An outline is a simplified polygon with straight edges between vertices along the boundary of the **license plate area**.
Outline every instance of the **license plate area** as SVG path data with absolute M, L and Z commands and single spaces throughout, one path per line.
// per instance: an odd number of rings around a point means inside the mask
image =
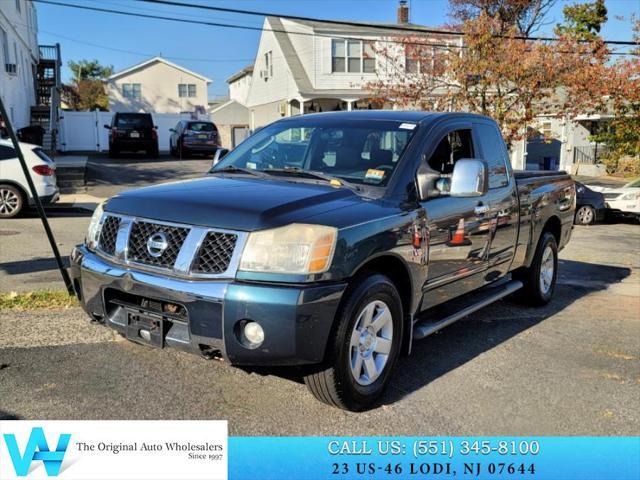
M 130 340 L 157 348 L 163 348 L 165 334 L 166 320 L 161 316 L 127 310 L 127 322 L 126 337 Z
M 130 138 L 140 138 L 140 133 L 136 131 L 134 131 L 130 133 Z

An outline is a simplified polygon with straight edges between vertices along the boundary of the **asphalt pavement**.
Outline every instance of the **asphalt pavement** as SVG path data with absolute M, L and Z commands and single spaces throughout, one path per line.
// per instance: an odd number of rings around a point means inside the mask
M 128 342 L 102 326 L 90 324 L 81 309 L 0 312 L 0 418 L 47 419 L 228 419 L 231 435 L 637 435 L 640 430 L 640 234 L 638 225 L 625 223 L 576 228 L 568 248 L 561 253 L 560 276 L 554 300 L 542 309 L 523 307 L 509 299 L 496 303 L 416 344 L 413 354 L 398 363 L 389 389 L 380 406 L 364 413 L 345 412 L 320 404 L 308 394 L 295 369 L 249 372 L 172 349 L 156 350 Z M 29 264 L 28 255 L 48 257 L 36 217 L 0 224 L 0 231 L 12 230 L 20 233 L 0 235 L 0 269 L 6 269 L 8 249 Z M 83 237 L 88 216 L 64 216 L 51 219 L 64 250 Z M 53 285 L 55 271 L 35 272 L 38 286 Z M 2 277 L 0 288 L 11 287 L 12 279 L 28 273 Z

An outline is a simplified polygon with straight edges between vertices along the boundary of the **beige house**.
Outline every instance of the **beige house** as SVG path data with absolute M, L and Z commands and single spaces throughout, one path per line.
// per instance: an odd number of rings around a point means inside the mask
M 212 83 L 210 79 L 160 57 L 155 57 L 109 76 L 107 83 L 107 93 L 109 97 L 109 110 L 116 112 L 188 113 L 195 112 L 206 113 L 208 102 L 208 85 Z

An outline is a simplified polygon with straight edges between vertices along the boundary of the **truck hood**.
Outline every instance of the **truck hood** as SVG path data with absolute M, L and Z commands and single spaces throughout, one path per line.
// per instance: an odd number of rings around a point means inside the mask
M 106 211 L 121 214 L 184 224 L 243 231 L 251 231 L 280 226 L 296 222 L 304 222 L 306 218 L 366 201 L 348 188 L 312 183 L 293 182 L 282 179 L 263 179 L 234 176 L 213 176 L 197 179 L 170 183 L 127 191 L 110 199 L 105 206 Z

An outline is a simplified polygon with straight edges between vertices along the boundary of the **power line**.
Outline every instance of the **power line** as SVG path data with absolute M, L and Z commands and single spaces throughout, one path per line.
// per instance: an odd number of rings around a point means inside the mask
M 337 35 L 328 35 L 315 33 L 291 31 L 286 30 L 233 24 L 180 18 L 146 14 L 134 12 L 126 12 L 118 10 L 52 1 L 48 0 L 30 0 L 39 3 L 98 12 L 118 14 L 119 15 L 153 19 L 184 23 L 235 29 L 279 33 L 317 37 L 331 38 L 333 39 L 338 38 L 346 40 L 361 41 L 362 38 Z M 383 39 L 376 39 L 377 42 L 384 43 L 392 43 L 405 45 L 450 48 L 467 48 L 467 46 L 448 43 L 446 44 L 430 42 L 420 42 L 399 40 Z M 610 52 L 614 55 L 638 55 L 632 52 Z M 367 32 L 356 32 L 359 33 L 370 34 L 371 30 Z M 372 26 L 371 29 L 378 29 L 378 26 Z M 364 25 L 352 22 L 360 27 Z M 444 33 L 441 31 L 433 30 L 433 32 Z M 460 35 L 459 31 L 454 33 Z M 560 52 L 563 53 L 572 53 L 570 52 Z M 422 33 L 426 32 L 422 29 Z
M 278 17 L 290 20 L 318 22 L 337 25 L 361 27 L 365 26 L 361 22 L 357 22 L 344 20 L 329 20 L 310 17 L 290 15 L 268 12 L 222 7 L 178 2 L 170 0 L 136 0 L 140 2 L 177 6 L 187 8 L 193 8 L 214 11 L 255 16 Z M 427 33 L 444 35 L 463 36 L 464 32 L 409 26 L 379 24 L 381 25 L 372 25 L 373 28 L 392 31 L 407 31 L 421 33 Z M 558 38 L 550 37 L 508 36 L 502 35 L 493 35 L 497 38 L 509 38 L 521 40 L 542 41 L 558 41 Z M 604 40 L 604 43 L 614 45 L 638 46 L 638 42 L 630 41 Z

